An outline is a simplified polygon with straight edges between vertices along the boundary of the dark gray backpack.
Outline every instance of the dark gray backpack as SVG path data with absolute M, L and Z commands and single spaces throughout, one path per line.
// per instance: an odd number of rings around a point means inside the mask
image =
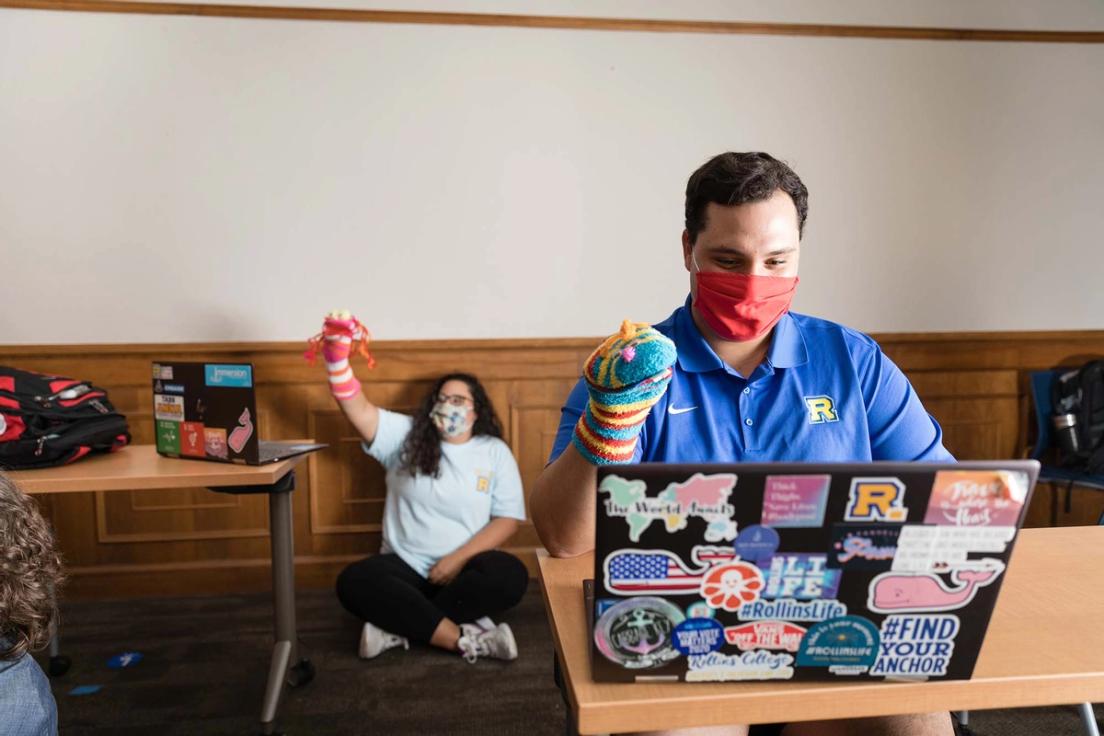
M 1096 475 L 1104 475 L 1104 360 L 1092 360 L 1080 367 L 1058 375 L 1052 386 L 1052 405 L 1055 416 L 1064 418 L 1063 424 L 1071 424 L 1066 442 L 1057 442 L 1060 463 L 1064 469 Z M 1071 430 L 1075 447 L 1071 447 L 1068 436 Z

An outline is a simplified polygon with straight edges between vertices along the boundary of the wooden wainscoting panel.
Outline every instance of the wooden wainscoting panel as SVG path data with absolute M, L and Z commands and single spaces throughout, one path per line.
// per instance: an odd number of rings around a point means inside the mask
M 157 345 L 0 346 L 0 364 L 90 379 L 107 389 L 115 405 L 126 414 L 136 443 L 153 442 L 150 365 L 153 360 L 253 362 L 257 384 L 259 432 L 267 439 L 315 438 L 332 446 L 312 456 L 297 471 L 293 501 L 296 562 L 299 585 L 329 587 L 336 572 L 348 562 L 378 550 L 385 486 L 382 468 L 359 450 L 356 434 L 330 397 L 322 364 L 310 365 L 302 359 L 303 343 L 214 343 Z M 102 596 L 231 592 L 267 588 L 269 583 L 266 497 L 222 495 L 192 488 L 163 492 L 64 495 L 37 499 L 54 525 L 71 574 L 70 593 Z M 1028 373 L 1060 365 L 1077 365 L 1090 357 L 1104 355 L 1104 331 L 1085 332 L 892 334 L 875 336 L 911 381 L 923 403 L 944 428 L 946 446 L 960 459 L 1020 457 L 1034 432 Z M 517 458 L 527 497 L 549 454 L 564 400 L 578 379 L 582 363 L 600 338 L 416 341 L 377 342 L 372 345 L 378 368 L 370 372 L 356 363 L 367 397 L 379 405 L 411 413 L 438 375 L 455 371 L 472 372 L 483 381 L 503 421 L 505 438 Z M 1029 510 L 1029 524 L 1092 523 L 1104 503 L 1104 495 L 1074 490 L 1067 513 L 1065 490 L 1041 488 Z M 506 546 L 532 564 L 532 550 L 540 544 L 533 526 L 527 521 Z
M 515 453 L 524 485 L 528 488 L 532 485 L 547 462 L 560 421 L 561 410 L 569 394 L 578 381 L 578 373 L 581 369 L 581 362 L 574 372 L 559 381 L 515 381 L 510 394 L 509 409 L 512 430 L 507 434 L 507 440 Z
M 362 451 L 361 438 L 338 408 L 312 412 L 310 417 L 311 435 L 318 441 L 331 445 L 315 457 L 310 472 L 310 531 L 312 535 L 380 532 L 386 495 L 385 471 L 381 465 Z
M 939 422 L 944 432 L 944 445 L 959 460 L 1005 459 L 1020 457 L 1022 452 L 1018 445 L 1019 431 L 1019 404 L 1017 400 L 1009 398 L 998 399 L 969 398 L 965 399 L 936 399 L 925 403 L 928 410 Z
M 533 549 L 541 545 L 531 519 L 529 498 L 537 478 L 545 466 L 552 448 L 559 424 L 562 406 L 577 379 L 573 376 L 565 380 L 553 381 L 517 381 L 512 384 L 509 394 L 509 431 L 505 437 L 514 452 L 523 486 L 527 519 L 508 544 L 523 549 Z
M 972 371 L 990 369 L 1009 369 L 1019 371 L 1043 370 L 1057 366 L 1078 365 L 1093 357 L 1104 357 L 1104 330 L 1078 331 L 999 332 L 981 333 L 889 333 L 872 335 L 897 365 L 911 377 L 916 373 L 926 371 Z
M 1037 483 L 1023 526 L 1029 527 L 1072 526 L 1096 526 L 1104 513 L 1104 491 L 1085 487 L 1071 487 L 1065 483 Z
M 991 398 L 1018 398 L 1020 387 L 1017 370 L 971 370 L 969 371 L 935 371 L 915 372 L 910 377 L 910 382 L 922 399 L 982 397 Z
M 214 539 L 238 539 L 268 536 L 267 507 L 262 496 L 237 496 L 193 489 L 171 489 L 166 492 L 159 491 L 156 495 L 141 491 L 96 493 L 96 541 L 100 544 L 113 544 L 143 542 L 191 541 Z M 140 508 L 133 499 L 141 496 L 171 501 L 162 507 Z
M 522 481 L 526 513 L 526 521 L 522 523 L 509 544 L 516 547 L 537 547 L 540 543 L 532 523 L 530 497 L 535 481 L 546 462 L 559 419 L 559 406 L 540 404 L 527 405 L 522 402 L 510 404 L 510 412 L 512 431 L 507 437 L 515 456 Z
M 1009 421 L 1009 416 L 1016 416 L 1018 406 L 1013 402 L 978 401 L 957 401 L 939 400 L 932 403 L 929 409 L 940 422 L 944 432 L 944 446 L 959 460 L 1005 459 L 1015 456 L 1015 441 L 1018 429 L 1014 421 Z
M 182 510 L 240 508 L 241 497 L 223 493 L 221 499 L 204 490 L 197 490 L 192 488 L 160 491 L 156 494 L 137 493 L 133 492 L 126 494 L 130 505 L 129 511 L 135 513 L 146 511 L 177 511 Z
M 529 493 L 537 478 L 547 463 L 560 421 L 561 408 L 559 404 L 538 403 L 529 405 L 520 402 L 510 405 L 511 423 L 513 427 L 508 440 L 515 453 L 525 492 L 526 509 L 529 509 Z
M 943 371 L 915 372 L 910 380 L 929 413 L 940 423 L 944 433 L 944 445 L 959 460 L 999 459 L 1020 456 L 1020 425 L 1021 413 L 1019 376 L 1015 370 L 979 370 L 975 371 Z
M 147 444 L 155 442 L 155 427 L 153 414 L 149 406 L 149 398 L 141 410 L 128 410 L 120 406 L 115 407 L 126 416 L 133 444 Z

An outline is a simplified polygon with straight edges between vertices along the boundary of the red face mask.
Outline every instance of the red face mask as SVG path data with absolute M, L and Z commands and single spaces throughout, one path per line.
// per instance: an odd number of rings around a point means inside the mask
M 775 277 L 726 272 L 699 272 L 694 273 L 697 288 L 694 305 L 703 319 L 720 338 L 733 341 L 747 341 L 766 335 L 789 309 L 798 281 L 798 277 Z

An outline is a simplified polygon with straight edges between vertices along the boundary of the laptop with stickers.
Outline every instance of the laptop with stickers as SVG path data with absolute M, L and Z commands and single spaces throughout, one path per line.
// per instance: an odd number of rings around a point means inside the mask
M 592 669 L 596 681 L 691 681 L 886 679 L 968 679 L 972 673 L 1039 470 L 1037 461 L 943 463 L 678 465 L 646 464 L 599 467 L 593 610 Z
M 153 402 L 157 453 L 168 457 L 258 465 L 277 461 L 327 447 L 323 444 L 263 441 L 259 439 L 252 363 L 234 363 L 155 362 L 152 366 Z

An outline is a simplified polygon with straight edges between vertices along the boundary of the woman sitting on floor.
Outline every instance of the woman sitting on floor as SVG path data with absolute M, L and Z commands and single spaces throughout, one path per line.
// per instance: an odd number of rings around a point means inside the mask
M 46 677 L 29 652 L 43 647 L 48 643 L 52 624 L 56 617 L 55 591 L 62 579 L 61 566 L 52 532 L 33 501 L 0 473 L 0 732 L 8 736 L 53 736 L 57 734 L 57 708 Z
M 363 449 L 388 470 L 381 553 L 349 565 L 337 579 L 337 595 L 343 606 L 364 622 L 358 654 L 367 659 L 412 640 L 461 654 L 469 663 L 483 657 L 513 660 L 518 655 L 513 633 L 505 622 L 495 625 L 487 616 L 511 608 L 521 601 L 528 584 L 528 571 L 518 558 L 495 549 L 512 536 L 525 516 L 522 487 L 516 462 L 503 439 L 500 422 L 484 389 L 475 377 L 458 373 L 439 378 L 411 417 L 376 407 L 364 395 L 348 363 L 353 339 L 363 327 L 346 313 L 332 313 L 324 323 L 322 349 L 329 373 L 330 387 L 340 408 L 364 439 Z

